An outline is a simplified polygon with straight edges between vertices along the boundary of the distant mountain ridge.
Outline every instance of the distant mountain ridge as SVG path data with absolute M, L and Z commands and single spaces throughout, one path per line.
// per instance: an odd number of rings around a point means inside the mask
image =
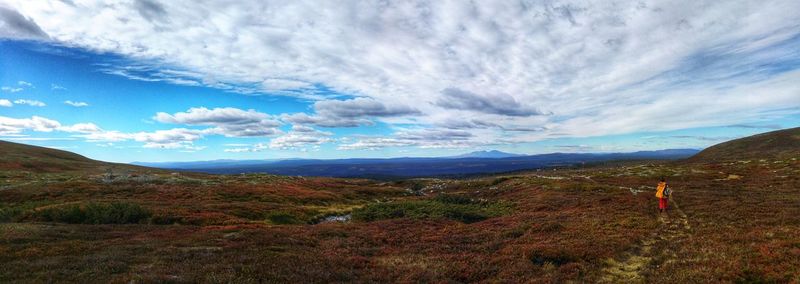
M 198 172 L 230 174 L 237 173 L 266 173 L 283 175 L 346 177 L 369 177 L 373 178 L 392 177 L 418 177 L 463 175 L 506 172 L 557 166 L 566 166 L 589 163 L 617 160 L 661 159 L 670 160 L 687 158 L 700 151 L 695 149 L 669 149 L 653 151 L 643 151 L 627 153 L 557 153 L 534 155 L 518 155 L 495 151 L 481 151 L 465 154 L 468 156 L 432 157 L 374 158 L 337 159 L 251 160 L 247 160 L 239 162 L 226 160 L 222 161 L 167 163 L 135 163 L 140 165 Z

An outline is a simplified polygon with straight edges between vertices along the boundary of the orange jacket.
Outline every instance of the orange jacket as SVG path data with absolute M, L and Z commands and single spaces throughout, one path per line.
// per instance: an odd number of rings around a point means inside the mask
M 666 187 L 666 182 L 659 182 L 655 196 L 658 198 L 664 198 L 663 193 L 663 192 Z

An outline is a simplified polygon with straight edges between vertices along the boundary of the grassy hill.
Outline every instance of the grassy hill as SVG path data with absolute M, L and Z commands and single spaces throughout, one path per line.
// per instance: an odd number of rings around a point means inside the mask
M 55 171 L 59 171 L 76 170 L 97 167 L 104 163 L 84 157 L 75 153 L 48 148 L 4 141 L 0 141 L 0 169 L 7 170 Z
M 702 151 L 688 160 L 692 162 L 717 162 L 739 160 L 758 159 L 790 157 L 800 157 L 800 127 L 769 132 L 733 140 L 712 146 Z
M 112 163 L 93 160 L 81 155 L 71 152 L 50 148 L 17 143 L 0 140 L 0 171 L 26 171 L 42 173 L 76 172 L 96 174 L 110 168 L 132 171 L 140 170 L 155 171 L 164 171 L 157 169 L 152 169 L 144 167 L 125 164 Z

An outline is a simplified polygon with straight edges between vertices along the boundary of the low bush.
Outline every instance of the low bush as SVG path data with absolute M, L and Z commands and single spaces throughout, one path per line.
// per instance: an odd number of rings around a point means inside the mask
M 357 221 L 373 221 L 385 219 L 402 218 L 415 218 L 448 219 L 459 221 L 465 223 L 471 223 L 506 214 L 511 210 L 508 205 L 500 203 L 493 203 L 477 202 L 465 197 L 450 195 L 440 195 L 430 200 L 421 200 L 383 203 L 371 204 L 353 211 L 352 218 Z
M 290 213 L 286 212 L 276 212 L 268 214 L 267 218 L 271 223 L 280 225 L 287 224 L 301 224 L 305 222 L 296 216 Z
M 35 215 L 39 220 L 51 222 L 59 222 L 77 224 L 121 224 L 138 223 L 147 219 L 153 214 L 150 211 L 145 209 L 137 204 L 124 202 L 116 202 L 112 203 L 89 203 L 84 205 L 76 204 L 66 206 L 52 207 L 38 211 Z

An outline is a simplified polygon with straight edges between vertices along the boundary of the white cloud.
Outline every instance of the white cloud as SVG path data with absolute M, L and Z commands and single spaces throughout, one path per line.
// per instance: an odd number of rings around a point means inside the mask
M 102 129 L 93 123 L 78 123 L 70 126 L 66 126 L 58 128 L 58 130 L 65 131 L 65 132 L 84 133 L 95 133 L 100 132 L 103 130 Z
M 7 0 L 11 8 L 0 10 L 0 28 L 0 37 L 48 37 L 57 42 L 103 52 L 111 51 L 142 60 L 128 66 L 108 66 L 105 71 L 134 79 L 163 81 L 187 85 L 201 84 L 240 93 L 267 92 L 312 97 L 350 95 L 359 98 L 346 100 L 327 98 L 314 104 L 314 113 L 284 114 L 280 119 L 292 123 L 331 127 L 371 125 L 377 121 L 433 129 L 451 127 L 474 134 L 463 140 L 448 140 L 455 145 L 493 141 L 527 142 L 557 136 L 589 136 L 741 123 L 767 112 L 799 106 L 796 45 L 800 44 L 800 1 L 780 0 L 766 4 L 756 1 L 650 1 L 644 2 L 578 1 L 505 2 L 487 1 L 358 1 L 348 2 L 290 1 L 286 2 L 240 1 L 209 1 L 200 6 L 193 1 L 137 1 L 112 5 L 89 1 L 73 6 L 57 1 Z M 228 136 L 265 136 L 275 128 L 250 122 L 244 129 L 226 127 L 231 123 L 195 121 L 187 125 L 208 125 Z M 423 146 L 448 145 L 445 141 L 427 144 L 402 137 L 384 138 L 382 142 Z
M 43 102 L 36 100 L 20 99 L 18 99 L 13 102 L 16 104 L 21 104 L 38 107 L 43 107 L 47 105 Z
M 56 91 L 63 91 L 67 90 L 66 88 L 57 84 L 51 84 L 51 90 Z
M 172 149 L 197 150 L 201 150 L 205 148 L 204 146 L 195 146 L 194 142 L 201 139 L 207 131 L 182 128 L 174 128 L 166 130 L 158 130 L 150 132 L 142 132 L 126 133 L 118 131 L 100 131 L 90 132 L 76 136 L 85 138 L 88 142 L 108 142 L 135 141 L 143 143 L 143 148 Z
M 337 149 L 344 150 L 371 150 L 389 147 L 399 147 L 414 146 L 424 148 L 461 148 L 479 146 L 493 144 L 494 142 L 483 141 L 477 140 L 475 135 L 467 131 L 459 130 L 430 128 L 428 129 L 419 129 L 401 130 L 388 137 L 359 137 L 353 142 L 342 143 Z
M 26 88 L 34 88 L 33 84 L 25 81 L 18 81 L 17 84 L 18 87 L 14 87 L 6 86 L 0 87 L 0 90 L 5 91 L 3 92 L 15 93 L 23 91 Z M 0 6 L 0 27 L 2 27 L 2 13 L 3 8 L 4 7 Z M 2 32 L 0 32 L 0 38 L 2 38 Z
M 311 83 L 295 80 L 287 79 L 271 78 L 267 78 L 262 83 L 262 87 L 265 91 L 274 92 L 282 91 L 287 90 L 292 90 L 303 89 L 312 87 Z
M 375 117 L 382 118 L 397 117 L 402 116 L 417 115 L 421 113 L 412 107 L 397 104 L 391 105 L 369 98 L 357 98 L 346 100 L 324 100 L 315 102 L 313 106 L 316 113 L 315 115 L 309 115 L 305 113 L 286 114 L 282 115 L 282 119 L 288 122 L 296 124 L 312 124 L 324 127 L 355 127 L 365 125 L 372 125 L 375 123 L 370 119 Z
M 39 132 L 48 132 L 59 131 L 73 133 L 93 133 L 102 131 L 99 127 L 92 123 L 79 123 L 72 125 L 63 125 L 58 121 L 38 116 L 33 116 L 30 118 L 15 118 L 0 116 L 0 135 L 10 135 L 19 134 L 27 130 Z
M 0 106 L 5 107 L 11 107 L 13 106 L 12 102 L 6 99 L 0 99 Z
M 23 88 L 18 88 L 12 87 L 4 86 L 0 88 L 0 90 L 11 93 L 14 93 L 19 92 L 23 90 Z
M 50 132 L 58 129 L 62 125 L 57 121 L 37 116 L 33 116 L 30 118 L 17 119 L 8 117 L 0 116 L 0 134 L 4 135 L 9 134 L 17 134 L 22 132 L 25 130 L 31 130 L 39 132 Z
M 89 106 L 89 104 L 85 102 L 83 102 L 67 100 L 68 101 L 64 101 L 65 104 L 75 107 L 84 107 Z
M 284 135 L 272 139 L 269 144 L 269 148 L 274 149 L 304 149 L 302 147 L 318 145 L 325 143 L 333 142 L 334 141 L 331 137 L 333 134 L 329 132 L 320 131 L 306 126 L 298 125 L 294 125 L 291 131 Z
M 185 112 L 179 112 L 174 114 L 170 114 L 162 112 L 157 113 L 152 119 L 162 123 L 193 125 L 216 126 L 208 130 L 210 133 L 223 135 L 231 137 L 241 137 L 268 136 L 281 133 L 276 127 L 280 126 L 279 122 L 273 119 L 267 114 L 255 111 L 251 109 L 246 111 L 235 108 L 219 108 L 209 109 L 202 107 L 198 108 L 192 108 Z

